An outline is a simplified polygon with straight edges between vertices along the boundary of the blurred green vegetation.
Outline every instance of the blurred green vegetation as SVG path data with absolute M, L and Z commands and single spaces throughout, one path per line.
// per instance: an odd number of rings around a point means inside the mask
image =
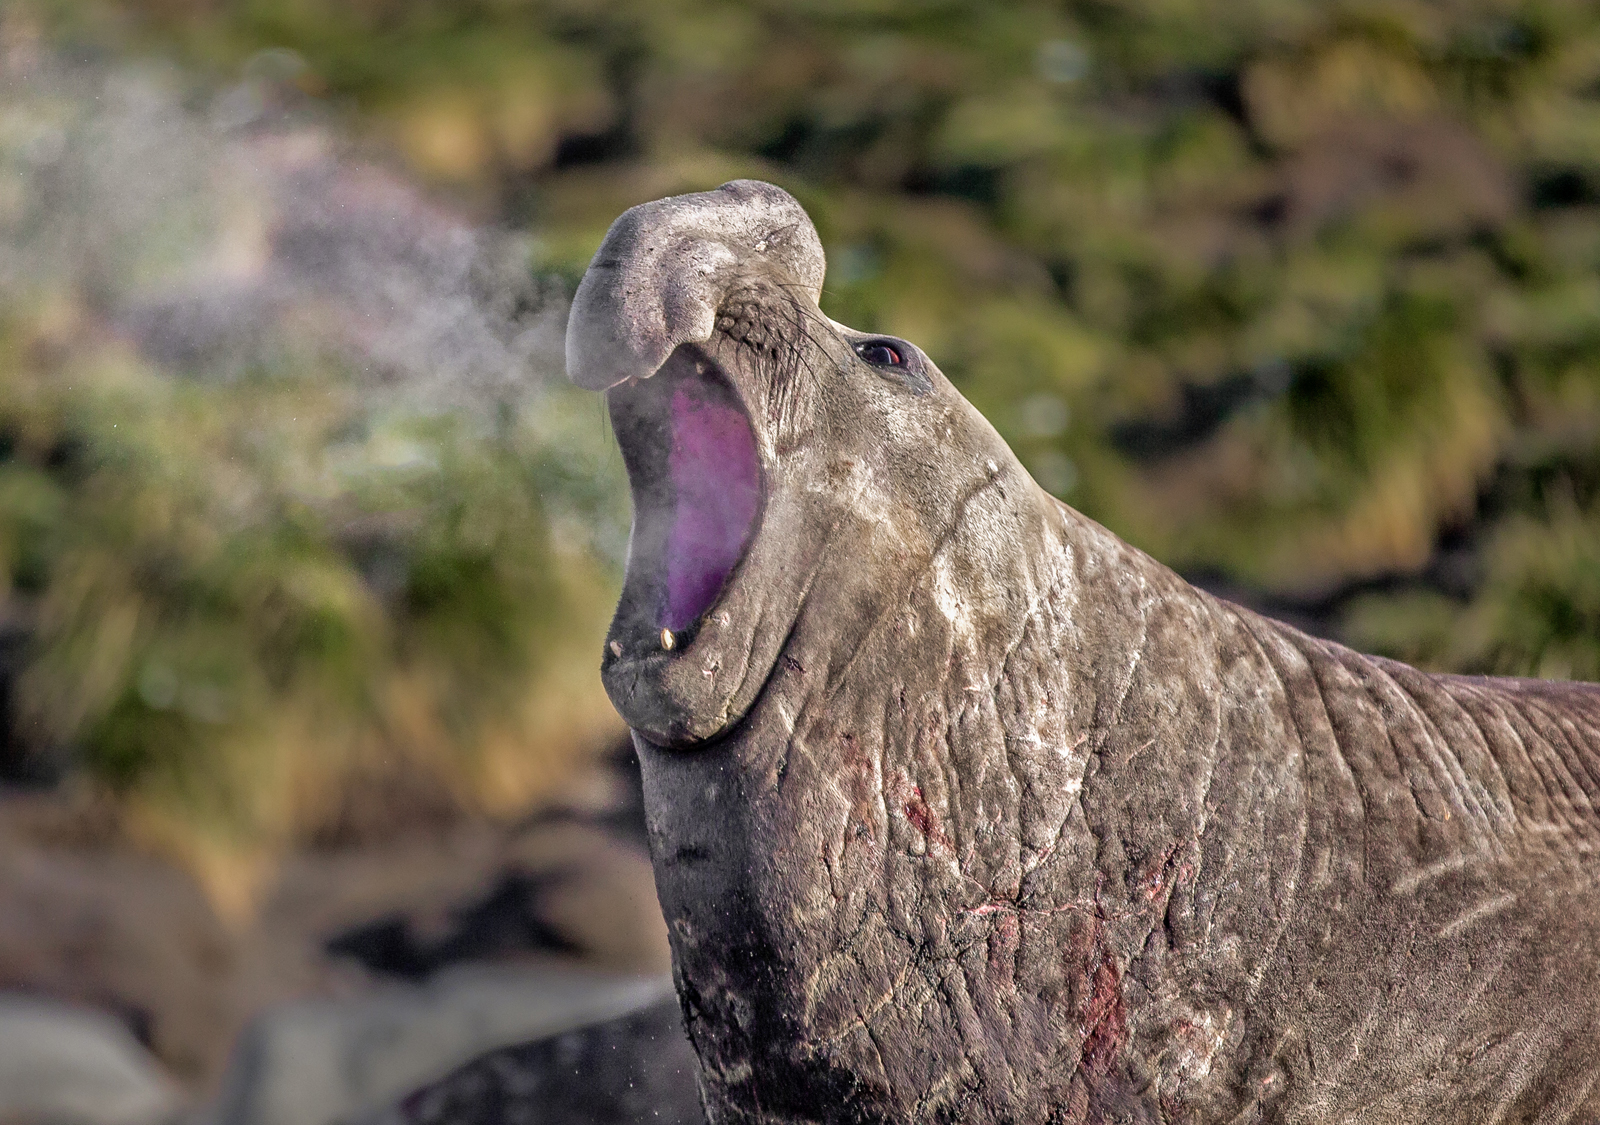
M 11 693 L 16 737 L 36 751 L 69 747 L 80 766 L 124 798 L 142 834 L 194 862 L 226 906 L 245 906 L 252 868 L 278 845 L 383 826 L 351 824 L 346 800 L 364 785 L 424 780 L 429 814 L 456 807 L 516 813 L 566 771 L 574 754 L 607 737 L 615 726 L 593 684 L 592 651 L 614 598 L 611 574 L 585 538 L 554 540 L 548 495 L 574 512 L 588 502 L 560 481 L 580 466 L 597 420 L 560 394 L 534 401 L 523 415 L 372 411 L 358 386 L 337 372 L 264 374 L 225 383 L 173 379 L 109 339 L 90 347 L 62 340 L 86 329 L 56 313 L 0 327 L 0 570 L 12 626 L 27 630 L 29 657 Z M 414 798 L 365 817 L 419 812 Z
M 1350 642 L 1444 669 L 1596 677 L 1600 670 L 1600 24 L 1593 0 L 1436 0 L 1432 2 L 839 0 L 731 3 L 714 0 L 364 0 L 340 5 L 278 0 L 37 0 L 35 12 L 57 41 L 165 55 L 227 84 L 272 65 L 308 98 L 472 208 L 536 233 L 536 270 L 576 280 L 609 221 L 629 204 L 750 174 L 785 184 L 812 210 L 830 255 L 826 311 L 849 324 L 915 338 L 1000 428 L 1047 488 L 1166 561 L 1298 609 Z M 331 670 L 316 692 L 365 693 L 371 595 L 287 500 L 272 521 L 205 548 L 203 614 L 126 651 L 183 647 L 167 664 L 238 679 L 242 699 L 294 680 L 297 659 Z M 391 651 L 428 651 L 441 669 L 452 646 L 535 645 L 534 635 L 496 630 L 537 586 L 537 565 L 478 584 L 484 558 L 456 557 L 448 507 L 426 507 L 430 521 L 414 540 L 435 593 L 384 619 Z M 124 743 L 120 717 L 150 706 L 139 674 L 107 675 L 76 730 L 107 770 L 127 770 L 144 752 Z M 33 544 L 59 523 L 60 487 L 25 474 L 6 486 L 18 567 L 55 574 L 64 559 Z M 87 592 L 46 616 L 67 645 L 95 630 Z M 95 458 L 131 458 L 158 430 L 122 445 L 89 444 Z M 210 656 L 221 620 L 250 642 Z M 479 462 L 448 469 L 470 482 L 494 476 Z M 506 497 L 505 527 L 538 520 Z M 88 562 L 72 586 L 95 589 Z

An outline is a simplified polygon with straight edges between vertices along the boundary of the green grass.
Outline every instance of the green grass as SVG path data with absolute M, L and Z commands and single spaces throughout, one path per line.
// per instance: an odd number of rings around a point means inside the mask
M 830 316 L 917 339 L 1062 497 L 1167 561 L 1291 598 L 1330 599 L 1349 639 L 1438 667 L 1588 677 L 1600 675 L 1600 629 L 1590 595 L 1600 498 L 1600 9 L 1579 0 L 1445 0 L 1424 4 L 1095 0 L 997 5 L 976 0 L 779 3 L 375 0 L 345 6 L 274 0 L 34 0 L 34 20 L 51 41 L 173 58 L 218 83 L 293 91 L 472 210 L 534 232 L 537 270 L 574 283 L 609 221 L 629 204 L 747 174 L 796 191 L 816 219 L 833 264 L 823 302 Z M 178 780 L 229 731 L 251 730 L 284 699 L 362 731 L 389 730 L 395 676 L 428 682 L 430 721 L 463 746 L 572 624 L 549 569 L 551 513 L 533 506 L 529 473 L 600 511 L 593 472 L 564 475 L 526 417 L 482 439 L 448 423 L 343 436 L 339 407 L 297 416 L 258 462 L 237 420 L 296 392 L 268 384 L 201 391 L 130 374 L 119 388 L 57 406 L 35 390 L 38 438 L 19 438 L 0 485 L 14 583 L 40 598 L 41 653 L 27 683 L 42 724 L 117 784 L 154 776 L 191 804 L 237 805 L 226 785 L 202 800 Z M 385 530 L 408 578 L 391 590 L 344 532 L 354 519 Z M 296 483 L 329 448 L 352 460 L 333 501 L 305 499 Z M 38 459 L 69 430 L 85 449 L 75 477 Z M 428 449 L 426 470 L 378 465 L 386 440 Z M 1442 544 L 1470 558 L 1466 585 L 1436 581 Z M 125 435 L 106 429 L 117 394 L 132 397 Z M 234 489 L 252 493 L 251 517 L 229 522 Z

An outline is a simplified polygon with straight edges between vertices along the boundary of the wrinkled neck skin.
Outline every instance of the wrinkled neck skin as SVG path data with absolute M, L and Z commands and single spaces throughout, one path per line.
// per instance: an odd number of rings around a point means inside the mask
M 575 298 L 567 362 L 576 381 L 605 391 L 634 492 L 635 520 L 625 587 L 606 644 L 601 676 L 640 748 L 654 868 L 708 1113 L 713 1123 L 1022 1122 L 1572 1122 L 1600 1116 L 1600 968 L 1593 854 L 1600 845 L 1600 695 L 1588 687 L 1437 677 L 1347 651 L 1212 598 L 1041 491 L 983 419 L 910 344 L 894 343 L 903 363 L 817 311 L 821 245 L 798 203 L 775 187 L 743 181 L 633 209 L 615 224 Z
M 1573 735 L 1539 714 L 1578 702 L 1591 740 L 1600 720 L 1592 690 L 1433 677 L 1321 642 L 1207 596 L 1037 489 L 1012 458 L 993 448 L 994 472 L 974 463 L 931 533 L 907 542 L 890 519 L 861 510 L 803 552 L 808 591 L 764 686 L 742 719 L 710 743 L 669 749 L 638 735 L 657 884 L 712 1123 L 1328 1121 L 1470 1125 L 1495 1118 L 1577 1123 L 1596 1110 L 1598 974 L 1587 952 L 1597 939 L 1592 862 L 1600 785 L 1560 808 L 1518 795 L 1566 788 Z
M 1253 923 L 1214 950 L 1193 937 L 1240 907 L 1238 886 L 1268 894 L 1284 880 L 1266 843 L 1299 815 L 1293 783 L 1219 838 L 1207 814 L 1241 780 L 1295 771 L 1272 755 L 1213 783 L 1237 723 L 1222 713 L 1232 663 L 1260 660 L 1229 611 L 1040 489 L 987 421 L 910 345 L 904 370 L 873 370 L 853 350 L 865 337 L 822 316 L 790 267 L 727 245 L 773 246 L 800 227 L 752 219 L 705 250 L 702 214 L 725 206 L 719 191 L 639 208 L 618 221 L 574 301 L 569 370 L 605 392 L 635 495 L 629 570 L 602 661 L 603 681 L 640 750 L 656 880 L 710 1119 L 716 1122 L 1080 1122 L 1127 1119 L 1201 1102 L 1244 1104 L 1220 1079 L 1247 1051 L 1240 1011 L 1274 935 Z M 702 309 L 718 304 L 686 337 L 672 308 Z M 715 487 L 690 471 L 702 450 L 715 450 Z M 749 418 L 749 448 L 727 436 L 731 409 Z M 755 488 L 758 514 L 744 527 L 741 498 Z M 734 495 L 718 516 L 700 494 Z
M 1121 1057 L 1130 1032 L 1123 977 L 1163 917 L 1174 880 L 1195 867 L 1207 775 L 1216 754 L 1218 679 L 1204 666 L 1178 699 L 1139 676 L 1146 656 L 1189 661 L 1209 609 L 1161 568 L 1040 492 L 1003 447 L 976 461 L 935 532 L 908 543 L 866 506 L 817 546 L 811 589 L 830 591 L 824 606 L 803 605 L 764 689 L 744 719 L 718 742 L 683 753 L 640 741 L 655 863 L 691 1033 L 701 1057 L 713 1121 L 1043 1120 L 1043 1107 L 1112 1102 L 1134 1086 Z M 1134 808 L 1125 807 L 1134 782 L 1147 792 L 1151 775 L 1168 778 Z M 1199 1026 L 1223 1029 L 1225 1016 L 1193 1012 Z
M 1079 1107 L 1075 1121 L 1131 1098 L 1146 1078 L 1125 1058 L 1132 1028 L 1127 973 L 1161 923 L 1175 882 L 1197 869 L 1208 777 L 1219 748 L 1221 677 L 1213 647 L 1215 603 L 1038 488 L 988 423 L 931 367 L 933 392 L 915 397 L 840 365 L 834 326 L 764 290 L 769 321 L 799 326 L 774 357 L 722 336 L 668 360 L 668 379 L 712 368 L 738 387 L 755 419 L 766 482 L 760 526 L 716 605 L 664 653 L 657 639 L 660 564 L 643 516 L 634 529 L 640 551 L 608 642 L 607 685 L 635 731 L 643 768 L 653 857 L 688 1026 L 702 1063 L 707 1106 L 714 1122 L 1044 1120 L 1047 1107 Z M 1162 1018 L 1203 1028 L 1185 1049 L 1206 1070 L 1226 1033 L 1228 1000 L 1179 1004 Z M 633 432 L 632 411 L 662 412 L 666 382 L 644 409 L 639 386 L 611 392 L 619 435 Z M 1241 950 L 1231 974 L 1243 983 L 1259 952 Z

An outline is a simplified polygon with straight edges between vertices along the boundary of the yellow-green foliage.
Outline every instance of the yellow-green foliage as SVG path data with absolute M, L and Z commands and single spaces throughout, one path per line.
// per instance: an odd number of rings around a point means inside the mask
M 718 2 L 714 0 L 369 0 L 345 5 L 268 0 L 35 0 L 37 16 L 57 36 L 173 55 L 225 82 L 288 83 L 409 156 L 415 168 L 471 203 L 536 232 L 542 268 L 575 280 L 609 220 L 630 203 L 740 175 L 761 175 L 793 189 L 816 217 L 832 263 L 824 307 L 844 321 L 917 339 L 994 420 L 1048 488 L 1165 559 L 1290 597 L 1335 597 L 1352 638 L 1444 666 L 1588 676 L 1600 669 L 1600 630 L 1589 597 L 1600 493 L 1600 13 L 1590 0 L 1437 0 L 1421 3 L 1201 0 Z M 267 691 L 283 644 L 331 669 L 315 692 L 368 700 L 365 652 L 462 652 L 466 668 L 516 639 L 492 627 L 529 591 L 513 562 L 490 600 L 450 593 L 448 615 L 375 608 L 371 582 L 328 560 L 345 557 L 286 499 L 272 523 L 174 549 L 217 552 L 202 585 L 220 608 L 174 631 L 173 673 L 238 677 L 239 699 Z M 118 716 L 148 707 L 131 657 L 92 694 L 106 762 L 135 761 L 116 739 Z M 30 480 L 9 483 L 18 558 L 65 559 L 31 546 L 66 494 Z M 473 522 L 430 493 L 427 522 L 406 534 L 419 559 Z M 1439 543 L 1469 557 L 1466 580 L 1436 581 Z M 250 634 L 250 661 L 207 631 L 224 618 Z M 60 594 L 46 620 L 68 622 L 91 594 Z M 488 560 L 440 560 L 441 590 Z M 495 472 L 442 458 L 434 482 Z M 107 582 L 86 557 L 52 581 Z M 441 700 L 463 700 L 476 689 L 439 670 Z M 67 629 L 138 630 L 110 613 Z M 241 577 L 249 565 L 271 570 L 269 583 Z M 1339 594 L 1382 578 L 1355 602 Z
M 1478 492 L 1528 424 L 1526 400 L 1551 395 L 1582 407 L 1562 428 L 1592 423 L 1596 353 L 1600 178 L 1600 16 L 1581 0 L 1385 4 L 1296 2 L 1156 4 L 1111 0 L 996 5 L 972 1 L 778 4 L 379 0 L 357 5 L 305 5 L 274 0 L 198 5 L 102 0 L 70 6 L 79 34 L 114 26 L 131 41 L 181 53 L 229 74 L 265 47 L 297 51 L 301 88 L 349 98 L 358 126 L 395 138 L 425 172 L 475 188 L 542 232 L 548 265 L 575 276 L 609 217 L 636 200 L 742 173 L 771 176 L 793 187 L 817 215 L 833 259 L 828 310 L 864 327 L 900 331 L 923 342 L 1074 502 L 1163 556 L 1285 591 L 1326 590 L 1352 578 L 1421 566 L 1441 529 L 1471 518 Z M 1046 437 L 1013 408 L 1037 394 L 1060 397 L 1073 421 Z
M 28 613 L 32 657 L 17 689 L 20 737 L 41 745 L 70 746 L 93 773 L 135 803 L 149 828 L 202 858 L 257 850 L 322 826 L 348 784 L 392 772 L 422 773 L 463 805 L 514 810 L 560 774 L 573 750 L 611 728 L 606 706 L 587 670 L 611 599 L 609 571 L 585 543 L 553 543 L 543 495 L 574 501 L 561 482 L 560 397 L 529 404 L 530 417 L 376 415 L 362 409 L 357 388 L 334 372 L 253 377 L 224 384 L 178 379 L 150 368 L 115 343 L 65 347 L 13 323 L 0 337 L 0 573 L 15 611 Z
M 1494 530 L 1486 554 L 1486 572 L 1476 593 L 1465 602 L 1422 590 L 1398 596 L 1355 598 L 1348 608 L 1345 625 L 1352 638 L 1367 648 L 1429 667 L 1461 671 L 1600 681 L 1600 521 L 1594 513 L 1580 513 L 1569 505 L 1558 505 L 1552 519 L 1512 518 Z

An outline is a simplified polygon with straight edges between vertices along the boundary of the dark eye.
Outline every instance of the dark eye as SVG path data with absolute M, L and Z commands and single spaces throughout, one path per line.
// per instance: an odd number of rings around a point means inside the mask
M 870 341 L 857 345 L 856 350 L 861 359 L 867 363 L 876 366 L 888 366 L 895 367 L 904 366 L 905 361 L 900 349 L 886 341 Z
M 893 338 L 877 338 L 854 343 L 852 347 L 858 357 L 876 370 L 875 374 L 887 381 L 900 386 L 918 395 L 927 395 L 932 389 L 932 383 L 925 367 L 926 361 L 913 346 Z

